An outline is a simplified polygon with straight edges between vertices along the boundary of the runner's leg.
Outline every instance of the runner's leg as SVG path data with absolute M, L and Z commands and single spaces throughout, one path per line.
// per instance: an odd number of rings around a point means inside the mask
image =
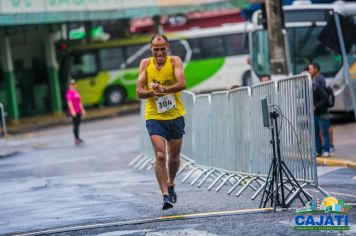
M 180 154 L 182 143 L 182 139 L 170 139 L 172 140 L 168 141 L 168 179 L 167 184 L 168 182 L 168 186 L 170 186 L 174 184 L 175 177 L 180 165 Z
M 156 158 L 156 162 L 155 169 L 156 177 L 162 194 L 168 194 L 167 177 L 166 159 L 165 154 L 165 139 L 162 137 L 158 135 L 151 135 L 151 140 L 154 150 Z

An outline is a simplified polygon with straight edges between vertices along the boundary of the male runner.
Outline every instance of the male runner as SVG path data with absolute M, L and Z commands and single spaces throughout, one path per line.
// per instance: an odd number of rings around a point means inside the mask
M 154 150 L 156 158 L 155 172 L 159 186 L 163 196 L 163 205 L 162 209 L 165 210 L 173 207 L 177 200 L 177 196 L 174 189 L 175 185 L 174 180 L 180 164 L 180 153 L 185 124 L 183 117 L 185 113 L 184 106 L 182 102 L 180 92 L 186 88 L 183 66 L 181 59 L 177 56 L 168 56 L 169 43 L 166 36 L 157 34 L 152 37 L 150 48 L 152 53 L 152 57 L 144 59 L 140 62 L 139 76 L 137 83 L 136 93 L 139 98 L 147 98 L 145 113 L 146 125 Z M 168 148 L 168 171 L 166 167 L 166 148 Z

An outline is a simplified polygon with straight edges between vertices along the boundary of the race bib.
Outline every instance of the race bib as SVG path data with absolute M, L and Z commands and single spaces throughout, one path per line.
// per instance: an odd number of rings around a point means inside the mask
M 166 95 L 161 97 L 157 97 L 156 100 L 155 100 L 158 113 L 163 113 L 170 110 L 174 109 L 176 107 L 176 103 L 175 98 L 173 94 L 168 94 Z

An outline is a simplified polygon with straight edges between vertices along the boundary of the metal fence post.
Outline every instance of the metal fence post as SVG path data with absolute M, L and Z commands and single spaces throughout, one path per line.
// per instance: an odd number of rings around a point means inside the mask
M 5 112 L 4 107 L 2 103 L 0 103 L 1 120 L 2 134 L 2 135 L 4 138 L 7 134 L 7 130 L 5 116 L 6 115 Z

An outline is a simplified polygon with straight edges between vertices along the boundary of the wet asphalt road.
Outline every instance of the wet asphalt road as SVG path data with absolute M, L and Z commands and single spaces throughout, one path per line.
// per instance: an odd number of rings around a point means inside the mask
M 85 145 L 78 147 L 74 146 L 70 125 L 14 137 L 6 142 L 0 141 L 1 148 L 18 151 L 18 155 L 0 158 L 0 234 L 10 234 L 65 227 L 113 222 L 126 222 L 160 217 L 163 213 L 160 209 L 161 199 L 153 172 L 145 170 L 139 171 L 128 166 L 129 162 L 139 154 L 139 118 L 137 114 L 113 119 L 84 123 L 81 128 Z M 60 233 L 56 235 L 243 235 L 283 235 L 294 234 L 309 235 L 311 232 L 295 232 L 293 228 L 295 215 L 293 209 L 285 212 L 221 216 L 203 218 L 153 222 L 141 224 L 131 224 Z M 164 215 L 175 215 L 258 208 L 259 200 L 251 201 L 252 191 L 246 191 L 240 198 L 226 194 L 227 187 L 218 193 L 206 190 L 207 184 L 200 188 L 177 181 L 177 190 L 180 200 L 173 210 L 164 213 Z M 356 170 L 340 168 L 319 167 L 319 184 L 333 195 L 351 203 L 356 203 Z M 345 234 L 356 235 L 356 211 L 354 206 L 349 213 L 349 219 L 352 229 Z M 313 234 L 335 234 L 335 232 L 316 232 Z M 310 190 L 314 196 L 321 197 L 317 192 Z M 182 179 L 184 175 L 177 178 Z

